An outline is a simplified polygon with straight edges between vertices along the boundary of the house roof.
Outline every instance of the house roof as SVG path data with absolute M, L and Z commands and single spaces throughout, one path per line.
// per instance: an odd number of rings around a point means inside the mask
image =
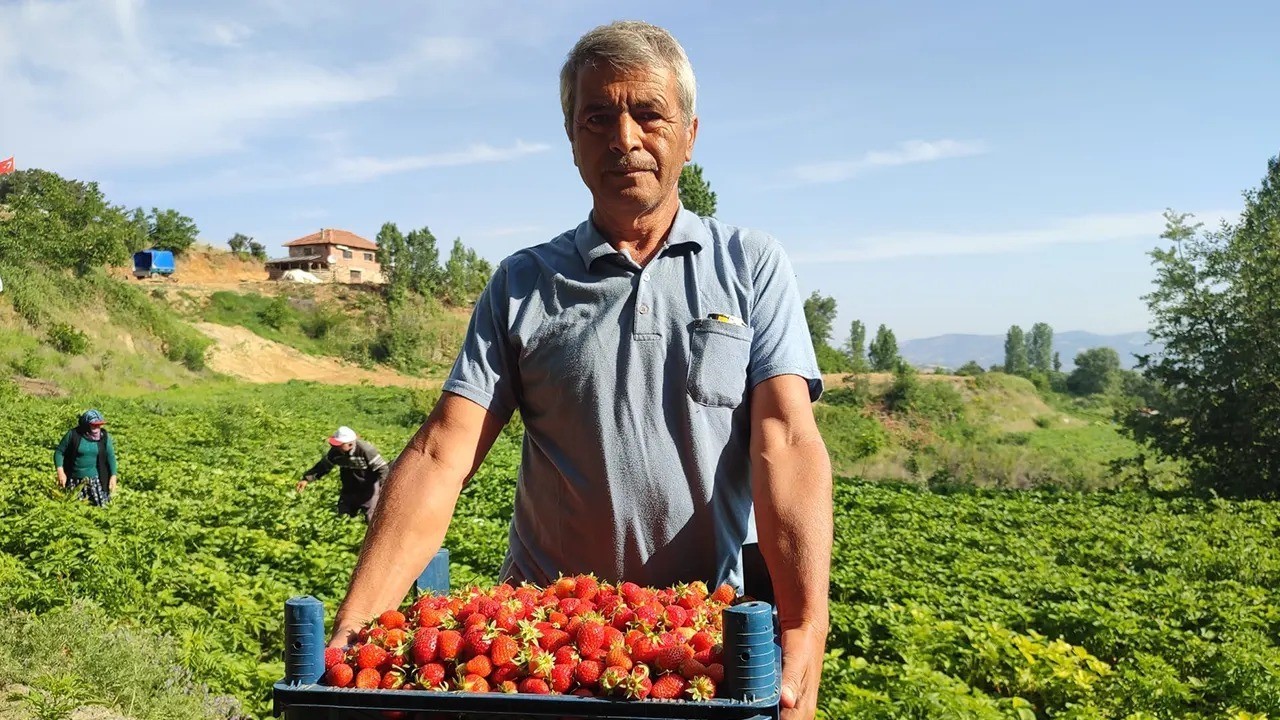
M 301 262 L 323 262 L 327 263 L 327 257 L 319 254 L 307 254 L 298 256 L 289 256 L 281 258 L 274 258 L 269 260 L 264 264 L 269 265 L 285 264 Z
M 285 243 L 283 247 L 293 247 L 311 245 L 342 245 L 353 249 L 370 250 L 378 250 L 377 244 L 346 230 L 324 228 L 317 232 Z

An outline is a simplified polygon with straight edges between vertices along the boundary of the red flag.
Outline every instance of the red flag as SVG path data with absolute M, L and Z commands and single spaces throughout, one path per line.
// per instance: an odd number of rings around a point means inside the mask
M 15 158 L 12 156 L 8 158 L 0 161 L 0 175 L 11 173 L 15 171 Z

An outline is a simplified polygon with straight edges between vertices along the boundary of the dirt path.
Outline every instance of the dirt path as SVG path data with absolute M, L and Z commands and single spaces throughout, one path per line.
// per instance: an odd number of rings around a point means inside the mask
M 251 382 L 262 383 L 278 383 L 296 380 L 345 385 L 369 384 L 379 386 L 438 387 L 440 381 L 407 376 L 388 369 L 370 370 L 337 359 L 309 355 L 291 347 L 265 339 L 244 328 L 207 323 L 194 323 L 196 328 L 215 341 L 206 358 L 209 367 L 217 372 Z

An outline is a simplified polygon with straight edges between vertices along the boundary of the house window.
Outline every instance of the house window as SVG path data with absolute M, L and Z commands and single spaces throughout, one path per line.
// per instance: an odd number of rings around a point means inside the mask
M 350 279 L 352 283 L 361 282 L 362 278 L 361 270 L 354 270 L 354 269 L 350 271 Z
M 350 250 L 343 250 L 342 255 L 343 259 L 352 259 L 353 255 Z
M 374 254 L 369 252 L 363 253 L 365 262 L 374 262 Z

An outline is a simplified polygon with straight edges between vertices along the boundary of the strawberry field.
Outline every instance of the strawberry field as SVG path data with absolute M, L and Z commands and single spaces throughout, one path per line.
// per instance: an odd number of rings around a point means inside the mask
M 1277 718 L 1280 712 L 1280 509 L 1263 502 L 1206 501 L 1141 492 L 934 491 L 842 480 L 837 482 L 833 624 L 821 707 L 832 718 Z M 161 631 L 176 645 L 176 660 L 215 693 L 234 695 L 249 716 L 267 716 L 270 684 L 281 677 L 283 600 L 311 593 L 333 610 L 347 580 L 364 528 L 363 521 L 336 517 L 337 474 L 296 493 L 294 483 L 324 449 L 324 438 L 339 424 L 350 425 L 390 456 L 398 452 L 424 414 L 429 398 L 394 389 L 216 384 L 134 398 L 36 399 L 0 384 L 0 607 L 42 612 L 90 599 L 118 626 Z M 519 452 L 518 428 L 510 428 L 465 493 L 448 538 L 455 584 L 491 581 L 504 551 Z M 97 510 L 63 497 L 54 484 L 50 449 L 80 411 L 91 405 L 104 410 L 117 441 L 122 490 L 109 508 Z

